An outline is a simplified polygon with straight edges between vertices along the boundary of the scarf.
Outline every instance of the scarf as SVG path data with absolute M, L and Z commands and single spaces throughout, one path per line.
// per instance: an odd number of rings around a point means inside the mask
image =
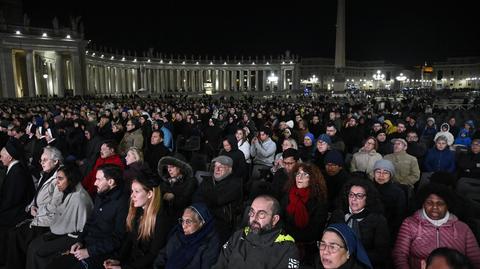
M 288 214 L 294 218 L 295 224 L 296 227 L 302 229 L 308 225 L 309 221 L 309 213 L 307 210 L 305 205 L 309 198 L 310 192 L 310 187 L 300 189 L 295 186 L 292 186 L 289 192 L 289 203 L 287 209 Z
M 423 217 L 427 220 L 433 225 L 436 227 L 439 227 L 446 223 L 449 219 L 450 215 L 451 214 L 447 211 L 445 215 L 442 219 L 436 220 L 434 220 L 428 217 L 428 215 L 426 213 L 424 208 L 422 208 L 422 213 Z
M 184 268 L 189 265 L 192 260 L 197 253 L 199 248 L 202 244 L 208 242 L 204 239 L 214 231 L 214 223 L 213 218 L 205 223 L 203 227 L 195 233 L 189 235 L 185 235 L 181 225 L 177 224 L 173 232 L 173 236 L 178 236 L 181 243 L 180 247 L 173 252 L 171 256 L 167 258 L 165 269 L 180 269 Z M 201 263 L 189 267 L 201 269 Z
M 349 209 L 349 213 L 345 214 L 345 222 L 353 231 L 359 240 L 360 240 L 360 231 L 359 222 L 363 220 L 364 218 L 368 216 L 369 212 L 366 208 L 362 209 L 359 213 L 352 213 L 350 207 Z

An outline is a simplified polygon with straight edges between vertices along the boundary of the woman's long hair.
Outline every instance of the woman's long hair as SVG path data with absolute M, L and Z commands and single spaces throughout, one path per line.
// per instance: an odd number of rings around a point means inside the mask
M 300 168 L 305 172 L 309 174 L 309 186 L 311 190 L 311 197 L 319 199 L 321 201 L 327 201 L 327 189 L 325 181 L 323 176 L 317 166 L 309 163 L 297 163 L 293 169 L 292 172 L 289 176 L 289 180 L 285 183 L 285 190 L 288 192 L 296 183 L 296 178 L 295 174 L 297 173 Z
M 146 192 L 152 191 L 152 197 L 148 201 L 144 208 L 143 215 L 139 218 L 138 233 L 138 239 L 145 241 L 151 239 L 155 232 L 156 219 L 161 207 L 161 192 L 159 186 L 151 188 L 148 187 L 139 181 L 135 179 L 133 181 L 139 183 Z M 137 213 L 137 209 L 134 205 L 132 200 L 130 199 L 129 211 L 127 216 L 126 223 L 126 228 L 128 232 L 133 231 L 135 226 L 135 218 Z

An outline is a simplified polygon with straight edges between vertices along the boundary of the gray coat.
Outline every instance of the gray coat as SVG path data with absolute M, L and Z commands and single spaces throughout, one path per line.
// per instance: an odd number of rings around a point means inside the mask
M 35 200 L 38 208 L 37 214 L 33 219 L 31 223 L 32 226 L 48 227 L 52 224 L 56 210 L 57 206 L 61 203 L 61 199 L 63 195 L 56 187 L 57 175 L 56 171 L 50 178 L 48 178 L 38 191 L 38 194 L 26 209 L 27 212 L 29 212 L 32 206 L 35 205 Z

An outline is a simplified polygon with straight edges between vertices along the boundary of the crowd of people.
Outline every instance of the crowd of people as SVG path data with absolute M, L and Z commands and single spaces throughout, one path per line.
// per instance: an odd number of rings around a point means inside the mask
M 329 97 L 256 99 L 164 97 L 160 98 L 101 98 L 97 97 L 7 100 L 0 104 L 0 266 L 13 269 L 74 268 L 361 268 L 435 269 L 442 268 L 480 269 L 480 135 L 478 115 L 473 111 L 428 110 L 438 96 L 431 94 L 407 93 L 400 99 L 386 99 L 380 107 L 374 96 L 353 95 L 342 98 Z

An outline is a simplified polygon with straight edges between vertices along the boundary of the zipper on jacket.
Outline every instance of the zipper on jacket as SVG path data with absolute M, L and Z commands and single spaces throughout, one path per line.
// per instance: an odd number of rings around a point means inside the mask
M 440 247 L 439 242 L 439 227 L 437 227 L 436 230 L 436 241 L 437 245 L 436 243 L 436 248 L 439 248 Z

